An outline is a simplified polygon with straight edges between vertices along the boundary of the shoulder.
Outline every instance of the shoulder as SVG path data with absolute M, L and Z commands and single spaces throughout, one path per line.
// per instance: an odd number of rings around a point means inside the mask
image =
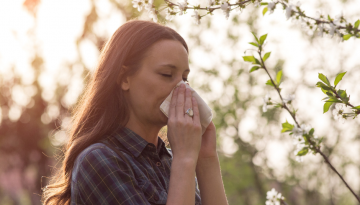
M 96 143 L 91 145 L 85 149 L 79 154 L 74 163 L 73 174 L 72 179 L 75 181 L 79 173 L 83 173 L 81 175 L 85 173 L 90 174 L 97 174 L 100 172 L 105 172 L 107 171 L 112 172 L 118 170 L 125 170 L 129 169 L 128 164 L 111 149 L 103 143 Z M 122 152 L 127 158 L 131 158 L 126 152 Z
M 132 168 L 131 167 L 135 164 L 129 164 L 116 153 L 106 145 L 102 143 L 96 143 L 88 147 L 81 152 L 75 162 L 75 166 L 72 172 L 72 201 L 81 201 L 85 204 L 111 204 L 123 204 L 124 200 L 128 202 L 124 204 L 146 204 L 143 195 L 139 190 L 138 183 Z M 120 150 L 125 157 L 129 159 L 130 163 L 134 163 L 130 160 L 131 156 Z

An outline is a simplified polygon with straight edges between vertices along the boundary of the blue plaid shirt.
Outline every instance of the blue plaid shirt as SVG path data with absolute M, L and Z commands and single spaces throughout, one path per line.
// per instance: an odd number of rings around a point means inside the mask
M 75 162 L 72 173 L 71 192 L 71 205 L 80 204 L 112 204 L 133 205 L 166 204 L 170 178 L 170 170 L 172 159 L 172 154 L 171 149 L 166 148 L 162 139 L 158 136 L 158 143 L 157 150 L 154 144 L 149 143 L 137 134 L 128 128 L 125 127 L 118 130 L 112 135 L 106 137 L 107 142 L 118 148 L 120 142 L 127 150 L 125 151 L 119 150 L 128 160 L 130 164 L 125 161 L 116 153 L 103 143 L 96 143 L 88 147 L 80 153 Z M 201 205 L 200 192 L 198 188 L 197 180 L 195 177 L 195 205 Z

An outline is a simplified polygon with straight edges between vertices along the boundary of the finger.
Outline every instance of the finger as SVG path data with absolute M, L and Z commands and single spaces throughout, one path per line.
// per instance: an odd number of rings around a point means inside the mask
M 169 118 L 171 117 L 175 117 L 176 115 L 176 104 L 178 92 L 179 87 L 176 87 L 172 92 L 172 96 L 170 104 L 169 113 Z
M 184 113 L 185 113 L 187 109 L 192 108 L 192 94 L 190 89 L 188 88 L 186 88 L 185 96 L 185 100 Z M 187 114 L 185 114 L 185 118 L 192 121 L 192 117 L 191 117 Z
M 199 112 L 197 100 L 196 101 L 195 97 L 192 97 L 192 102 L 193 110 L 194 114 L 193 119 L 194 124 L 200 125 L 201 127 L 200 118 L 200 114 Z
M 184 117 L 184 108 L 185 92 L 185 85 L 183 84 L 181 84 L 179 90 L 178 89 L 178 94 L 176 102 L 176 115 L 177 119 L 179 117 L 181 117 L 179 118 Z

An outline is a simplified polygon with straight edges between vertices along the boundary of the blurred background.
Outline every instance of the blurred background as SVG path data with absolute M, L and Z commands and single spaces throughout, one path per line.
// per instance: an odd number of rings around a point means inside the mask
M 263 98 L 268 92 L 273 100 L 279 102 L 277 94 L 265 83 L 269 77 L 262 70 L 249 74 L 250 65 L 242 60 L 245 51 L 253 47 L 247 43 L 253 41 L 251 31 L 260 35 L 268 33 L 266 51 L 273 52 L 267 63 L 272 75 L 283 68 L 284 80 L 282 87 L 282 95 L 295 94 L 296 98 L 291 105 L 298 110 L 299 123 L 309 124 L 315 128 L 315 135 L 324 138 L 322 149 L 355 192 L 360 196 L 360 148 L 359 119 L 349 119 L 343 124 L 334 120 L 331 111 L 322 115 L 324 94 L 316 86 L 318 72 L 323 72 L 332 82 L 337 73 L 348 71 L 343 80 L 338 86 L 351 95 L 350 102 L 355 106 L 360 104 L 360 88 L 358 81 L 360 77 L 360 41 L 352 38 L 344 43 L 326 36 L 320 37 L 302 27 L 298 21 L 286 20 L 284 11 L 278 7 L 273 14 L 262 16 L 262 9 L 251 5 L 241 12 L 232 11 L 228 20 L 219 9 L 211 16 L 204 17 L 199 25 L 194 24 L 190 13 L 176 17 L 165 25 L 175 29 L 184 37 L 190 48 L 189 56 L 191 72 L 189 76 L 190 85 L 203 97 L 213 110 L 217 131 L 219 155 L 225 189 L 230 205 L 236 204 L 256 205 L 265 204 L 266 192 L 273 188 L 282 193 L 289 205 L 336 204 L 346 205 L 356 204 L 354 198 L 345 186 L 323 161 L 319 155 L 307 155 L 301 163 L 296 161 L 291 137 L 287 134 L 281 134 L 281 122 L 293 121 L 287 112 L 272 107 L 264 114 L 262 110 Z M 70 125 L 71 111 L 96 65 L 101 48 L 114 31 L 125 22 L 134 18 L 150 20 L 146 13 L 140 13 L 133 8 L 130 0 L 61 0 L 0 0 L 0 204 L 40 204 L 41 187 L 45 186 L 58 163 L 56 156 L 68 138 L 65 131 Z M 332 17 L 342 12 L 347 20 L 353 23 L 359 18 L 360 2 L 355 0 L 302 0 L 302 7 L 307 15 L 314 16 L 317 10 Z M 201 4 L 206 6 L 206 1 L 188 0 L 191 5 Z M 159 21 L 164 21 L 164 17 L 159 17 Z M 156 0 L 159 5 L 163 0 Z

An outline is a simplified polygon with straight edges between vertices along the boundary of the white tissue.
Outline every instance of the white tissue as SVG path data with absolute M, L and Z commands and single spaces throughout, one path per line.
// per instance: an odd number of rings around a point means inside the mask
M 168 117 L 169 109 L 173 91 L 174 89 L 182 84 L 185 84 L 187 88 L 188 88 L 191 90 L 192 94 L 192 96 L 194 96 L 197 101 L 200 115 L 200 121 L 202 128 L 202 134 L 203 134 L 210 123 L 212 119 L 212 110 L 197 93 L 186 83 L 182 80 L 173 88 L 173 89 L 166 99 L 163 102 L 160 107 L 161 111 Z

